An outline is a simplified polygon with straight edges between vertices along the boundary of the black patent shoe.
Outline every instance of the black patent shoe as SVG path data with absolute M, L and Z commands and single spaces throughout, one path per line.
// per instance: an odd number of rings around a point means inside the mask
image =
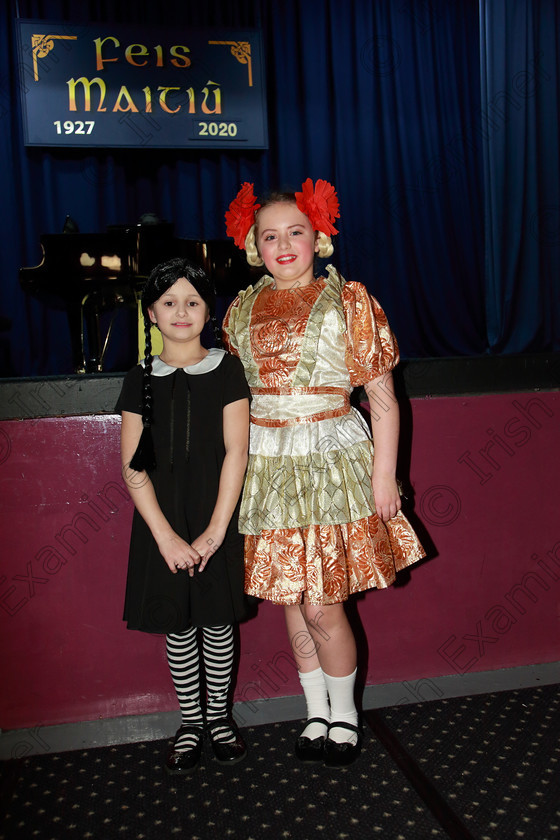
M 189 725 L 182 725 L 177 732 L 175 737 L 174 744 L 166 759 L 165 768 L 168 773 L 172 775 L 187 775 L 193 772 L 199 764 L 202 752 L 204 730 L 201 726 Z M 185 750 L 176 750 L 175 747 L 181 737 L 186 734 L 196 735 L 197 740 L 194 746 Z
M 356 726 L 342 721 L 329 723 L 329 731 L 336 727 L 344 728 L 356 733 L 358 735 L 356 745 L 348 742 L 339 743 L 327 737 L 324 748 L 324 762 L 326 766 L 333 767 L 342 767 L 350 765 L 356 760 L 360 753 L 362 739 L 360 729 Z
M 237 763 L 244 759 L 247 753 L 246 745 L 240 733 L 236 724 L 231 720 L 226 718 L 222 718 L 207 724 L 207 730 L 209 734 L 211 746 L 217 763 L 231 765 Z M 212 734 L 215 729 L 226 727 L 234 737 L 234 741 L 224 742 L 213 738 Z
M 326 737 L 322 736 L 313 739 L 300 735 L 297 739 L 295 745 L 295 755 L 302 762 L 307 763 L 322 762 L 324 759 L 324 749 Z M 320 723 L 328 728 L 329 724 L 327 720 L 319 717 L 314 717 L 306 721 L 304 729 L 309 723 Z

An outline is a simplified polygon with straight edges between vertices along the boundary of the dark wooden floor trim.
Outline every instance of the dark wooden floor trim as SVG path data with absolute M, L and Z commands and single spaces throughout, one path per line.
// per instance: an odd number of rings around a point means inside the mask
M 363 718 L 373 734 L 381 743 L 392 759 L 402 771 L 442 828 L 452 840 L 476 840 L 436 788 L 428 779 L 388 727 L 376 711 L 366 711 Z

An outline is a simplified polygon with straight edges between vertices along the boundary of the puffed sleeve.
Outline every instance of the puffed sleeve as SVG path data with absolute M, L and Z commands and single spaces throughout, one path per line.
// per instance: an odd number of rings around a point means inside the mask
M 364 285 L 356 282 L 346 282 L 342 289 L 342 300 L 346 324 L 346 364 L 350 374 L 352 387 L 363 385 L 393 369 L 399 363 L 399 353 L 397 341 L 388 323 L 387 317 L 377 300 L 370 295 Z
M 234 332 L 230 323 L 230 318 L 232 310 L 240 305 L 239 304 L 240 299 L 238 295 L 231 303 L 228 308 L 222 323 L 222 339 L 224 347 L 227 351 L 237 356 L 239 355 L 237 343 Z

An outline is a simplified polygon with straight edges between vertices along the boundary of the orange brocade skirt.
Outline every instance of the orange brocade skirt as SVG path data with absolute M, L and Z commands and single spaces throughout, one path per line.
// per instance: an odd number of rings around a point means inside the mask
M 385 523 L 375 514 L 351 523 L 335 525 L 312 525 L 302 528 L 266 530 L 257 535 L 245 535 L 245 592 L 280 605 L 296 605 L 301 603 L 304 591 L 309 604 L 328 605 L 345 601 L 352 594 L 372 588 L 386 588 L 395 581 L 396 572 L 422 559 L 425 553 L 412 527 L 400 510 L 395 517 Z

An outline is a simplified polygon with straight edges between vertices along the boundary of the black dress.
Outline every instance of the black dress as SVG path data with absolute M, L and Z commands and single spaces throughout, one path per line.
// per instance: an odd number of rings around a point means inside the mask
M 152 433 L 157 467 L 150 473 L 159 505 L 174 531 L 190 544 L 208 525 L 217 499 L 220 475 L 225 453 L 223 434 L 223 406 L 250 396 L 240 359 L 214 348 L 200 363 L 184 369 L 171 368 L 155 356 L 152 375 L 153 409 Z M 243 537 L 238 534 L 236 508 L 223 543 L 209 561 L 204 571 L 191 578 L 185 569 L 173 574 L 168 568 L 147 525 L 136 509 L 133 518 L 124 613 L 128 628 L 155 633 L 178 633 L 192 626 L 219 626 L 241 620 L 246 612 L 246 598 L 244 594 Z M 126 375 L 116 409 L 142 414 L 143 367 L 139 364 Z

